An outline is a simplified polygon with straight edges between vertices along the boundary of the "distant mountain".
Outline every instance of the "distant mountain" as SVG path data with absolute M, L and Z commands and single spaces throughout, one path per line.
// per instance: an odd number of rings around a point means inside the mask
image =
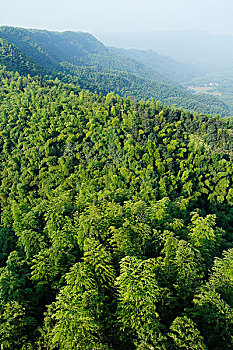
M 63 32 L 63 33 L 31 29 L 32 30 L 4 26 L 0 28 L 0 37 L 2 45 L 0 52 L 0 64 L 5 65 L 8 70 L 18 71 L 22 74 L 41 75 L 46 75 L 52 78 L 58 77 L 65 82 L 75 82 L 83 88 L 104 93 L 114 91 L 122 96 L 130 96 L 137 100 L 148 100 L 152 98 L 159 100 L 164 104 L 176 106 L 211 114 L 229 115 L 229 108 L 220 98 L 206 94 L 196 95 L 188 92 L 177 83 L 173 82 L 158 72 L 153 67 L 159 66 L 156 62 L 156 54 L 150 52 L 145 54 L 136 50 L 128 52 L 107 47 L 90 34 L 86 33 Z M 160 69 L 166 71 L 166 59 L 163 63 L 159 57 Z M 167 76 L 172 70 L 167 63 Z
M 0 28 L 0 36 L 20 49 L 24 53 L 28 55 L 35 60 L 35 62 L 48 67 L 52 65 L 53 69 L 55 62 L 59 63 L 63 61 L 67 61 L 73 64 L 84 62 L 87 57 L 91 54 L 99 53 L 99 54 L 107 51 L 106 47 L 99 41 L 90 34 L 86 33 L 80 33 L 66 32 L 62 33 L 56 32 L 52 32 L 44 30 L 28 29 L 4 26 Z
M 135 74 L 148 79 L 164 82 L 168 82 L 168 79 L 164 77 L 159 73 L 138 61 L 132 58 L 127 58 L 114 54 L 91 34 L 82 32 L 62 32 L 62 33 L 43 30 L 27 29 L 4 26 L 0 28 L 0 37 L 6 40 L 11 44 L 13 44 L 24 54 L 31 57 L 35 63 L 41 65 L 45 68 L 60 71 L 62 63 L 67 62 L 73 65 L 84 66 L 95 66 L 117 70 L 124 71 Z
M 128 57 L 132 59 L 135 59 L 148 66 L 156 70 L 161 74 L 167 77 L 168 79 L 179 82 L 184 82 L 197 77 L 200 76 L 201 72 L 198 69 L 191 65 L 181 63 L 167 56 L 159 55 L 155 51 L 150 49 L 146 50 L 130 49 L 123 49 L 111 47 L 111 51 L 124 57 Z
M 181 84 L 186 87 L 195 87 L 198 93 L 205 91 L 220 97 L 230 108 L 230 114 L 233 115 L 233 36 L 225 35 L 219 35 L 211 33 L 199 31 L 170 31 L 164 32 L 158 31 L 147 33 L 113 33 L 99 34 L 96 36 L 107 45 L 126 49 L 132 51 L 142 51 L 154 50 L 161 55 L 167 55 L 183 64 L 183 71 L 186 72 L 185 68 L 187 64 L 196 67 L 196 72 L 200 72 L 195 77 L 187 76 L 187 80 L 178 80 L 177 77 L 166 74 L 162 70 L 158 69 L 159 73 L 163 73 L 168 77 L 183 83 Z M 143 55 L 143 61 L 145 64 L 145 55 Z M 147 64 L 151 62 L 147 59 Z M 167 70 L 169 73 L 169 64 Z M 210 86 L 215 87 L 210 89 Z
M 206 73 L 216 73 L 216 70 L 223 71 L 233 67 L 233 36 L 220 35 L 199 31 L 156 31 L 158 32 L 138 33 L 113 33 L 97 34 L 98 38 L 103 41 L 107 45 L 121 48 L 152 49 L 162 55 L 168 55 L 179 61 L 194 65 Z

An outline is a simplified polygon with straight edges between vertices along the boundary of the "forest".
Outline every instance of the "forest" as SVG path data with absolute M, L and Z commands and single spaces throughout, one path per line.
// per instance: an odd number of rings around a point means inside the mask
M 58 77 L 61 81 L 75 83 L 80 87 L 95 92 L 106 94 L 113 91 L 122 97 L 130 97 L 137 101 L 144 100 L 149 101 L 151 97 L 162 102 L 163 105 L 181 107 L 194 111 L 213 115 L 232 116 L 232 111 L 230 107 L 229 98 L 223 101 L 220 97 L 210 94 L 195 94 L 190 92 L 179 83 L 182 79 L 194 77 L 198 74 L 193 68 L 152 52 L 134 50 L 129 52 L 112 48 L 106 46 L 89 33 L 68 31 L 62 33 L 43 30 L 28 29 L 3 26 L 0 29 L 0 64 L 6 66 L 7 70 L 17 72 L 22 75 L 39 76 L 49 79 L 54 79 Z
M 197 349 L 224 350 L 233 348 L 233 154 L 233 130 L 231 118 L 223 118 L 166 106 L 153 98 L 139 101 L 129 97 L 122 97 L 112 92 L 105 94 L 89 91 L 67 76 L 54 79 L 39 74 L 33 76 L 8 71 L 3 65 L 0 71 L 0 193 L 1 202 L 0 247 L 0 341 L 2 350 L 61 350 L 149 350 Z M 21 57 L 27 69 L 37 69 Z

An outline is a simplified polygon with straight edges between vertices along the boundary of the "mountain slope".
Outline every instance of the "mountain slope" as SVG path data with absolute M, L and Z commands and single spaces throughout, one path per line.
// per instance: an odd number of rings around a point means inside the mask
M 143 99 L 148 101 L 152 98 L 170 106 L 174 105 L 177 107 L 183 107 L 190 110 L 197 111 L 201 111 L 208 114 L 219 114 L 223 116 L 229 114 L 229 107 L 217 97 L 205 94 L 199 95 L 191 94 L 184 90 L 170 84 L 160 83 L 139 77 L 138 76 L 123 72 L 102 70 L 98 68 L 83 67 L 74 69 L 78 78 L 69 79 L 72 81 L 77 81 L 80 86 L 94 92 L 95 91 L 106 94 L 111 91 L 113 91 L 121 96 L 125 97 L 130 96 L 137 100 Z M 70 80 L 64 79 L 65 82 Z
M 2 349 L 117 350 L 159 349 L 226 350 L 233 348 L 233 167 L 232 156 L 233 136 L 231 122 L 227 120 L 163 107 L 159 102 L 135 102 L 129 98 L 124 99 L 112 93 L 103 96 L 79 89 L 76 85 L 36 77 L 32 78 L 0 70 L 0 193 L 1 203 L 0 220 L 0 340 Z
M 31 57 L 37 64 L 42 65 L 48 69 L 55 69 L 59 70 L 61 62 L 67 62 L 74 65 L 83 66 L 97 66 L 117 70 L 126 71 L 153 80 L 167 82 L 168 80 L 160 74 L 139 62 L 132 59 L 125 59 L 124 57 L 113 55 L 111 51 L 89 33 L 80 32 L 51 32 L 43 30 L 32 30 L 20 28 L 8 27 L 0 27 L 0 37 L 1 37 L 17 47 L 26 55 Z
M 10 71 L 16 71 L 20 73 L 22 75 L 27 75 L 29 74 L 33 76 L 36 75 L 44 74 L 47 72 L 40 66 L 35 64 L 30 58 L 26 56 L 17 48 L 13 44 L 9 44 L 6 40 L 0 38 L 0 65 L 5 66 Z
M 35 66 L 40 67 L 37 74 L 49 74 L 53 78 L 58 75 L 60 79 L 74 81 L 78 82 L 80 86 L 95 91 L 106 93 L 112 91 L 118 92 L 121 96 L 131 96 L 137 100 L 154 98 L 170 105 L 175 105 L 193 110 L 199 110 L 211 114 L 220 114 L 224 116 L 229 114 L 229 108 L 218 97 L 204 95 L 196 96 L 186 91 L 176 84 L 171 82 L 153 69 L 139 61 L 129 57 L 118 55 L 110 49 L 106 47 L 90 34 L 86 33 L 77 33 L 67 32 L 61 33 L 9 27 L 0 27 L 0 38 L 11 47 L 15 48 L 12 57 L 15 61 L 14 71 L 16 70 L 19 53 L 33 67 Z M 2 59 L 9 70 L 12 69 L 10 62 L 4 58 L 4 52 L 2 52 Z M 31 75 L 35 75 L 34 67 Z M 73 77 L 66 77 L 67 74 Z
M 167 56 L 163 56 L 156 53 L 155 51 L 151 50 L 126 49 L 119 49 L 111 47 L 111 51 L 117 54 L 127 57 L 135 59 L 152 68 L 156 70 L 169 79 L 175 81 L 180 82 L 184 82 L 196 77 L 200 76 L 201 72 L 197 69 L 194 66 L 178 62 L 171 58 Z
M 168 55 L 181 62 L 192 64 L 200 69 L 204 73 L 215 73 L 230 69 L 232 72 L 233 62 L 233 37 L 231 36 L 214 34 L 202 31 L 154 31 L 156 32 L 140 33 L 114 33 L 98 34 L 98 38 L 103 41 L 107 45 L 122 48 L 133 48 L 143 50 L 152 49 L 162 55 Z

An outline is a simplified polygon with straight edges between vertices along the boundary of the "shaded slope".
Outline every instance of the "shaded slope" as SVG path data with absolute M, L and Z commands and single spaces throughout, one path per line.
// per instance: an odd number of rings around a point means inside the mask
M 201 72 L 193 66 L 187 64 L 181 63 L 167 56 L 163 56 L 158 54 L 153 50 L 123 49 L 111 48 L 112 51 L 118 54 L 123 56 L 132 58 L 137 60 L 157 71 L 161 74 L 165 76 L 170 80 L 180 82 L 184 82 L 193 78 L 200 76 Z
M 4 42 L 15 46 L 15 50 L 12 56 L 11 60 L 15 60 L 14 67 L 10 64 L 2 51 L 2 60 L 8 69 L 19 70 L 19 54 L 30 63 L 32 75 L 35 75 L 34 65 L 39 66 L 38 73 L 41 74 L 41 68 L 51 75 L 52 78 L 59 74 L 59 77 L 65 81 L 70 80 L 78 81 L 79 85 L 94 91 L 99 91 L 105 93 L 112 91 L 118 92 L 122 97 L 128 95 L 138 100 L 154 98 L 170 105 L 174 105 L 194 110 L 199 110 L 211 114 L 220 114 L 223 116 L 229 114 L 229 107 L 218 98 L 214 96 L 200 95 L 196 96 L 184 90 L 170 82 L 154 70 L 140 62 L 131 58 L 123 57 L 112 52 L 90 34 L 86 33 L 79 33 L 67 32 L 61 33 L 38 30 L 28 30 L 20 28 L 6 27 L 0 27 L 0 37 L 4 38 Z M 67 73 L 74 77 L 66 77 Z

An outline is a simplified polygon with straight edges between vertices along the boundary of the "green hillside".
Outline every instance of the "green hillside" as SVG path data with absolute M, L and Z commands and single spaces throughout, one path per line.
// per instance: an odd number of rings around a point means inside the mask
M 111 51 L 89 33 L 79 32 L 51 32 L 43 30 L 30 30 L 21 28 L 9 27 L 0 27 L 0 36 L 20 49 L 25 55 L 29 56 L 38 64 L 43 66 L 48 69 L 57 70 L 61 69 L 60 64 L 63 62 L 67 62 L 76 66 L 95 66 L 124 71 L 136 74 L 145 78 L 149 78 L 153 80 L 166 82 L 168 80 L 160 74 L 139 62 L 132 59 L 128 59 L 111 53 Z
M 198 95 L 188 93 L 184 90 L 170 84 L 160 83 L 139 77 L 129 73 L 96 68 L 97 67 L 78 67 L 73 70 L 75 78 L 73 77 L 69 77 L 59 76 L 64 81 L 77 81 L 80 87 L 87 89 L 93 92 L 97 91 L 106 94 L 110 91 L 113 91 L 121 96 L 125 97 L 130 96 L 138 101 L 143 99 L 147 101 L 152 98 L 170 106 L 174 105 L 187 109 L 195 111 L 201 111 L 206 113 L 219 114 L 223 116 L 227 115 L 229 110 L 227 105 L 219 99 L 206 94 Z
M 2 66 L 6 66 L 8 70 L 12 71 L 16 71 L 23 75 L 27 75 L 30 74 L 32 75 L 45 74 L 45 70 L 41 67 L 35 64 L 32 60 L 21 53 L 19 49 L 14 46 L 13 44 L 9 44 L 6 40 L 0 38 L 0 65 Z
M 85 350 L 194 349 L 225 350 L 233 348 L 233 204 L 232 121 L 162 106 L 160 102 L 138 102 L 110 93 L 105 96 L 80 89 L 76 84 L 21 76 L 2 69 L 0 73 L 0 193 L 1 202 L 0 251 L 0 342 L 2 349 Z
M 88 89 L 93 92 L 97 91 L 105 94 L 109 92 L 114 91 L 122 96 L 130 96 L 137 100 L 154 98 L 170 106 L 174 105 L 188 109 L 202 112 L 210 114 L 218 114 L 224 116 L 229 115 L 229 107 L 219 97 L 205 94 L 199 95 L 195 95 L 186 91 L 178 85 L 171 82 L 155 70 L 139 61 L 132 58 L 122 56 L 121 54 L 117 55 L 88 33 L 82 33 L 64 32 L 62 33 L 39 30 L 32 30 L 10 27 L 0 27 L 0 37 L 4 43 L 12 51 L 10 60 L 8 59 L 9 55 L 6 51 L 0 51 L 0 59 L 7 69 L 17 71 L 22 74 L 41 75 L 46 75 L 54 78 L 57 76 L 64 81 L 76 81 L 80 86 Z M 27 62 L 27 69 L 21 67 L 26 65 L 22 62 Z M 23 65 L 17 63 L 21 60 Z
M 137 60 L 147 66 L 151 68 L 156 70 L 169 79 L 175 81 L 182 83 L 198 77 L 201 75 L 201 72 L 196 68 L 190 64 L 190 65 L 183 63 L 178 62 L 171 58 L 166 56 L 159 55 L 155 51 L 151 50 L 125 49 L 113 48 L 112 46 L 111 50 L 113 53 L 127 57 Z

